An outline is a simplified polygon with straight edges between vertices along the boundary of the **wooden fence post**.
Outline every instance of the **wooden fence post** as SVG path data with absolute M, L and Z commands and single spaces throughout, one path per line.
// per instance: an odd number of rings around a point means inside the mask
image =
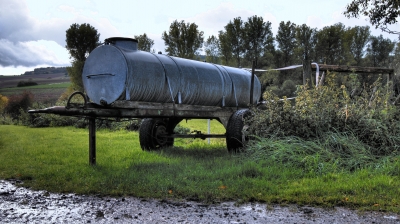
M 253 103 L 253 95 L 254 87 L 255 71 L 256 61 L 254 60 L 253 59 L 252 64 L 251 80 L 250 95 L 250 105 L 254 104 Z
M 310 88 L 312 85 L 312 78 L 311 73 L 312 75 L 311 65 L 311 61 L 309 60 L 304 60 L 303 63 L 303 85 L 309 84 L 308 85 Z

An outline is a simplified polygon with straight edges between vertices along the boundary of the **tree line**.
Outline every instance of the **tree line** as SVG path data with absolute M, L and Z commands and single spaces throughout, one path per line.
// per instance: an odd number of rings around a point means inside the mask
M 170 25 L 169 33 L 164 32 L 162 36 L 166 46 L 166 51 L 169 55 L 193 59 L 199 58 L 204 43 L 204 51 L 207 61 L 237 67 L 250 67 L 254 59 L 258 68 L 276 68 L 296 64 L 301 64 L 305 60 L 325 64 L 374 67 L 389 67 L 398 51 L 398 43 L 382 36 L 372 36 L 369 26 L 361 26 L 347 27 L 341 23 L 325 27 L 319 30 L 306 25 L 307 24 L 297 25 L 289 20 L 280 22 L 277 33 L 274 37 L 271 28 L 271 22 L 262 20 L 263 18 L 255 15 L 244 20 L 240 16 L 229 21 L 223 30 L 219 31 L 218 35 L 211 35 L 203 42 L 203 32 L 193 28 L 191 31 L 185 28 L 189 26 L 198 28 L 195 23 L 187 23 L 184 27 L 175 24 L 185 24 L 185 21 L 175 21 Z M 191 48 L 191 54 L 180 53 Z

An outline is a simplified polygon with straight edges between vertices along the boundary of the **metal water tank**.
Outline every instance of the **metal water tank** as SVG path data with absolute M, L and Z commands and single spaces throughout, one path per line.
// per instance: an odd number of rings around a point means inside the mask
M 85 90 L 89 98 L 96 104 L 110 104 L 117 100 L 125 100 L 164 103 L 173 103 L 208 106 L 248 107 L 250 100 L 251 73 L 247 70 L 197 61 L 137 50 L 137 41 L 132 38 L 107 38 L 105 44 L 94 49 L 86 60 L 83 71 L 82 77 Z M 256 76 L 254 82 L 253 102 L 257 103 L 261 94 L 261 87 L 260 82 Z

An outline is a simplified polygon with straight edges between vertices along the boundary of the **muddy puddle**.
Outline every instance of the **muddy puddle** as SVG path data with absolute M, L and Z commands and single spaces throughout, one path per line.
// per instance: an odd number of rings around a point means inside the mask
M 400 216 L 396 214 L 369 212 L 359 213 L 345 208 L 326 209 L 295 205 L 283 206 L 253 203 L 236 206 L 234 202 L 227 202 L 214 205 L 210 205 L 194 202 L 182 202 L 148 199 L 143 199 L 131 197 L 104 197 L 70 194 L 57 194 L 44 191 L 36 191 L 16 186 L 17 181 L 10 181 L 0 180 L 0 223 L 298 223 L 400 223 Z

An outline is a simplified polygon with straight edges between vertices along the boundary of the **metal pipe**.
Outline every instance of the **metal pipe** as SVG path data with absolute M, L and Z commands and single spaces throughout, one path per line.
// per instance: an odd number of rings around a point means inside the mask
M 316 66 L 316 87 L 318 87 L 319 79 L 319 65 L 318 64 L 314 62 L 315 63 L 310 63 L 313 64 Z

